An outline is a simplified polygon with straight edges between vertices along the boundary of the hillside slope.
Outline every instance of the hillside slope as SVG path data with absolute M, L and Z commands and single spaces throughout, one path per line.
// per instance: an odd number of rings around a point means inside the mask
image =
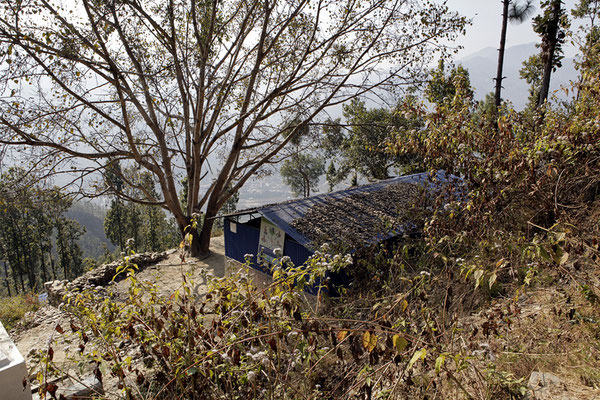
M 83 253 L 83 257 L 90 257 L 96 259 L 105 254 L 106 249 L 110 252 L 114 251 L 116 247 L 105 237 L 103 222 L 104 223 L 105 210 L 99 206 L 83 201 L 79 201 L 74 203 L 72 207 L 65 213 L 65 216 L 78 222 L 81 226 L 85 228 L 85 233 L 80 239 L 78 243 Z

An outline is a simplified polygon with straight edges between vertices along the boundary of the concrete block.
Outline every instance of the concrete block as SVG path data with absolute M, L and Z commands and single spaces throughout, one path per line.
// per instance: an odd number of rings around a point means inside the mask
M 27 380 L 28 374 L 24 359 L 1 323 L 0 324 L 0 398 L 4 400 L 31 400 L 32 396 L 31 389 Z

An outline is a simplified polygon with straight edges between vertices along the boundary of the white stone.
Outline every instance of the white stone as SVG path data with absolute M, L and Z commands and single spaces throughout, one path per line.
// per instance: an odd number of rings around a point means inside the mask
M 27 370 L 24 359 L 1 323 L 0 324 L 0 397 L 4 400 L 32 400 L 31 389 L 27 381 Z M 24 388 L 23 382 L 27 382 Z

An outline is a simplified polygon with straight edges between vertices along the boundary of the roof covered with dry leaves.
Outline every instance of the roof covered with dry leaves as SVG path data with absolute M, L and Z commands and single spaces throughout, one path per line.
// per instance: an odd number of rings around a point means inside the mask
M 409 216 L 411 208 L 416 203 L 423 188 L 428 188 L 440 182 L 446 182 L 445 175 L 441 172 L 432 177 L 429 173 L 423 173 L 397 177 L 348 189 L 301 199 L 266 205 L 237 212 L 224 217 L 229 218 L 243 215 L 254 214 L 262 216 L 283 230 L 296 241 L 308 248 L 315 249 L 327 242 L 349 249 L 357 249 L 400 234 L 413 225 Z

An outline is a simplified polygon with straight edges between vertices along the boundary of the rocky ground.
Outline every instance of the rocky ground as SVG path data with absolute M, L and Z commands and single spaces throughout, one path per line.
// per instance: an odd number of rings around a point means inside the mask
M 47 348 L 49 343 L 53 341 L 54 361 L 75 378 L 71 380 L 70 385 L 85 387 L 86 383 L 77 385 L 77 381 L 91 378 L 89 366 L 74 365 L 70 356 L 77 351 L 78 338 L 69 328 L 70 322 L 66 314 L 61 311 L 60 297 L 55 294 L 48 296 L 52 304 L 43 305 L 37 312 L 29 314 L 9 333 L 26 360 L 28 367 L 36 364 L 37 350 Z M 211 255 L 203 260 L 187 257 L 182 261 L 180 251 L 173 250 L 154 257 L 154 263 L 145 263 L 137 274 L 138 280 L 156 283 L 160 294 L 169 296 L 182 286 L 184 275 L 195 284 L 194 292 L 199 296 L 206 292 L 206 283 L 203 279 L 203 271 L 212 272 L 216 277 L 224 276 L 224 237 L 216 237 L 211 240 Z M 116 282 L 103 278 L 113 267 L 102 266 L 86 275 L 93 280 L 79 278 L 71 283 L 83 287 L 96 287 L 101 293 L 107 284 L 111 286 L 114 294 L 126 296 L 129 285 L 127 279 Z M 103 382 L 109 398 L 117 398 L 120 392 L 116 388 L 116 382 Z M 66 282 L 55 282 L 55 291 L 68 286 Z M 67 385 L 62 383 L 56 397 Z M 60 335 L 57 329 L 64 332 Z M 146 261 L 151 257 L 144 257 Z

